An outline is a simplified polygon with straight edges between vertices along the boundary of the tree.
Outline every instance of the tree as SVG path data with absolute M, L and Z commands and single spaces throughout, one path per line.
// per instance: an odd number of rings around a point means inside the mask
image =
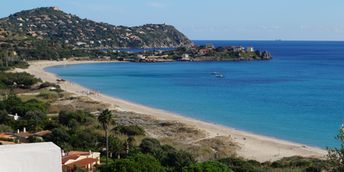
M 34 131 L 38 131 L 44 128 L 46 121 L 48 121 L 48 117 L 42 112 L 39 110 L 31 110 L 27 112 L 26 113 L 23 119 L 26 120 L 27 120 L 28 129 Z
M 13 131 L 12 127 L 7 125 L 1 124 L 0 125 L 0 132 L 13 132 Z
M 109 151 L 109 147 L 108 132 L 109 126 L 111 122 L 112 118 L 112 112 L 110 110 L 106 109 L 105 110 L 104 109 L 98 117 L 98 120 L 102 127 L 105 133 L 106 143 L 106 164 L 108 164 Z
M 344 171 L 344 124 L 340 127 L 339 133 L 336 138 L 340 143 L 340 144 L 339 148 L 329 148 L 328 151 L 328 158 L 330 162 L 332 167 L 333 167 L 332 171 L 336 172 L 340 172 Z
M 70 133 L 71 131 L 70 129 L 69 131 L 70 136 L 70 140 L 69 142 L 74 149 L 87 150 L 95 150 L 97 147 L 97 133 L 93 132 L 93 130 L 89 129 L 84 129 L 82 130 L 78 130 L 73 132 L 73 134 Z
M 122 141 L 118 138 L 117 137 L 109 136 L 108 140 L 109 148 L 110 155 L 108 156 L 112 157 L 116 156 L 119 160 L 120 157 L 120 155 L 124 150 L 123 141 Z
M 6 110 L 0 110 L 0 124 L 12 125 L 10 124 L 12 124 L 14 120 L 13 117 L 10 117 L 7 112 Z
M 71 147 L 70 143 L 69 145 L 70 140 L 70 136 L 65 128 L 61 127 L 60 127 L 52 130 L 51 135 L 50 133 L 47 137 L 46 135 L 46 141 L 50 141 L 53 142 L 59 146 L 63 149 L 65 150 L 69 150 Z
M 156 152 L 161 149 L 161 147 L 160 143 L 157 139 L 151 138 L 146 138 L 144 139 L 143 139 L 140 145 L 140 149 L 141 149 L 143 153 L 150 153 L 154 155 L 155 153 Z
M 16 96 L 16 95 L 12 90 L 4 101 L 3 101 L 5 108 L 7 111 L 8 112 L 12 114 L 19 113 L 17 114 L 22 115 L 24 114 L 20 114 L 20 112 L 18 111 L 20 111 L 18 107 L 20 107 L 24 104 L 23 103 L 20 98 Z
M 115 131 L 120 133 L 123 134 L 130 136 L 134 136 L 143 135 L 144 137 L 145 133 L 145 132 L 143 128 L 139 126 L 135 125 L 126 126 L 122 125 L 118 125 L 120 126 L 116 126 L 113 130 L 115 130 Z

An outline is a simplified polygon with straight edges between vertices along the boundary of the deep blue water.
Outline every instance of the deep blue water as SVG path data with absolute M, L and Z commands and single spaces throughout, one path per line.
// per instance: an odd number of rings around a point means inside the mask
M 344 42 L 315 42 L 269 41 L 195 41 L 198 45 L 210 42 L 216 45 L 234 45 L 253 46 L 257 49 L 270 51 L 273 55 L 273 60 L 267 61 L 241 62 L 182 62 L 160 63 L 121 63 L 87 64 L 52 67 L 46 70 L 57 74 L 62 77 L 103 93 L 134 102 L 171 111 L 202 120 L 217 123 L 251 132 L 311 145 L 323 147 L 330 146 L 336 146 L 337 142 L 334 138 L 344 118 Z M 216 78 L 211 72 L 219 72 L 224 74 L 225 78 Z

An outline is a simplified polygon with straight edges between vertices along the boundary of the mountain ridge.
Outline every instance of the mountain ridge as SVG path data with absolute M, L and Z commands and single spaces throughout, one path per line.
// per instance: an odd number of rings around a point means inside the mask
M 0 28 L 13 32 L 23 33 L 40 39 L 46 39 L 61 44 L 71 45 L 75 48 L 172 48 L 188 46 L 192 45 L 192 42 L 182 33 L 173 26 L 164 24 L 145 24 L 145 25 L 129 27 L 120 25 L 118 26 L 102 22 L 97 22 L 87 19 L 83 19 L 75 15 L 66 13 L 61 10 L 57 7 L 41 7 L 33 9 L 21 11 L 0 19 Z

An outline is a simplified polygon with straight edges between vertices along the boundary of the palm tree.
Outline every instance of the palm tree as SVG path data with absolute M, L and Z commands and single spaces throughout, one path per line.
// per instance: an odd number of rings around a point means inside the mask
M 104 109 L 98 117 L 98 120 L 105 132 L 106 142 L 106 165 L 108 164 L 109 150 L 109 146 L 108 133 L 108 129 L 111 122 L 112 117 L 112 113 L 109 109 L 105 109 L 105 111 Z

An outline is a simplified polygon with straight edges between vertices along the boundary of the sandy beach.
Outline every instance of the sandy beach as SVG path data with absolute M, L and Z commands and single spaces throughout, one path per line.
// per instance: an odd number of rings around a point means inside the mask
M 190 126 L 206 131 L 208 138 L 219 136 L 230 136 L 238 145 L 240 147 L 237 152 L 238 155 L 248 159 L 253 159 L 261 162 L 266 161 L 271 161 L 279 159 L 283 157 L 295 156 L 296 155 L 307 157 L 325 158 L 327 151 L 323 149 L 300 144 L 269 137 L 258 135 L 251 133 L 238 130 L 232 128 L 210 123 L 182 116 L 178 114 L 172 113 L 162 110 L 149 107 L 101 94 L 96 94 L 88 94 L 87 96 L 96 101 L 114 105 L 112 106 L 118 110 L 150 115 L 157 119 L 166 120 L 178 121 Z M 15 71 L 20 72 L 25 71 L 45 81 L 56 83 L 58 78 L 56 75 L 47 72 L 43 69 L 50 66 L 87 63 L 99 63 L 99 61 L 31 61 L 29 69 L 16 69 Z M 62 89 L 75 94 L 85 96 L 85 93 L 92 91 L 80 85 L 68 81 L 59 83 Z

